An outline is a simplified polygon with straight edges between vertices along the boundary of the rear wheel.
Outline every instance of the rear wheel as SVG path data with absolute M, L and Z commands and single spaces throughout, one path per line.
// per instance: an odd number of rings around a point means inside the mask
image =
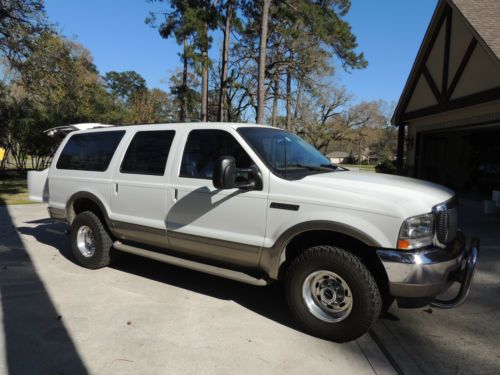
M 72 252 L 79 265 L 91 269 L 97 269 L 109 265 L 110 261 L 110 253 L 113 242 L 108 232 L 97 215 L 90 211 L 86 211 L 77 215 L 71 226 L 71 244 Z
M 286 275 L 286 290 L 289 307 L 296 320 L 311 334 L 338 342 L 350 341 L 359 337 L 365 333 L 379 316 L 382 305 L 382 300 L 375 280 L 363 263 L 357 257 L 342 249 L 331 246 L 315 246 L 306 250 L 293 261 Z

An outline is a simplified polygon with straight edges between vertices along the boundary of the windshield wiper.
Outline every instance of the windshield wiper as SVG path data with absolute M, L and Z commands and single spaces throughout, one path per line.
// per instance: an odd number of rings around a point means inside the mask
M 295 167 L 302 168 L 313 171 L 331 171 L 336 169 L 334 166 L 325 164 L 319 165 L 318 166 L 301 164 L 300 163 L 297 163 L 293 164 L 287 164 L 286 167 Z

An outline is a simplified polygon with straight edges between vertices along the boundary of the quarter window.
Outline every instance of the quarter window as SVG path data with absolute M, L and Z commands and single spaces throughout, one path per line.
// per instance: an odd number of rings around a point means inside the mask
M 175 133 L 172 129 L 167 131 L 140 131 L 136 133 L 127 150 L 120 168 L 120 173 L 137 174 L 164 176 L 166 164 L 168 156 Z
M 212 179 L 214 166 L 217 159 L 221 156 L 234 156 L 237 168 L 248 168 L 254 163 L 249 156 L 236 139 L 227 131 L 215 130 L 195 130 L 191 131 L 188 137 L 183 155 L 180 174 L 180 177 L 196 178 L 203 179 Z
M 81 170 L 88 171 L 97 171 L 102 172 L 107 169 L 119 143 L 126 131 L 107 131 L 103 132 L 82 133 L 73 135 L 67 142 L 59 157 L 56 166 L 57 169 Z

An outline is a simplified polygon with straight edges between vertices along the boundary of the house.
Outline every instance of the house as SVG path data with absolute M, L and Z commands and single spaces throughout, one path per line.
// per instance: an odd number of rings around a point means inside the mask
M 340 151 L 333 151 L 326 155 L 327 159 L 328 157 L 332 163 L 337 164 L 347 163 L 348 162 L 350 158 L 350 154 L 346 152 Z
M 377 163 L 379 160 L 379 156 L 377 152 L 370 150 L 370 148 L 366 148 L 360 153 L 362 163 L 371 164 L 377 164 Z
M 398 139 L 398 167 L 408 175 L 433 181 L 458 189 L 477 189 L 490 190 L 500 183 L 500 0 L 439 0 L 392 119 L 393 125 L 399 126 Z

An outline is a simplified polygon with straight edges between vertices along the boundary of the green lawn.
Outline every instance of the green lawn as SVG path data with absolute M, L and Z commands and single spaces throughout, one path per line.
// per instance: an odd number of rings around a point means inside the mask
M 376 172 L 375 169 L 375 165 L 366 165 L 348 164 L 340 164 L 340 166 L 350 169 L 358 169 L 361 171 L 372 172 Z
M 5 205 L 24 204 L 33 203 L 28 200 L 27 180 L 24 178 L 10 178 L 2 177 L 0 180 L 0 205 Z

